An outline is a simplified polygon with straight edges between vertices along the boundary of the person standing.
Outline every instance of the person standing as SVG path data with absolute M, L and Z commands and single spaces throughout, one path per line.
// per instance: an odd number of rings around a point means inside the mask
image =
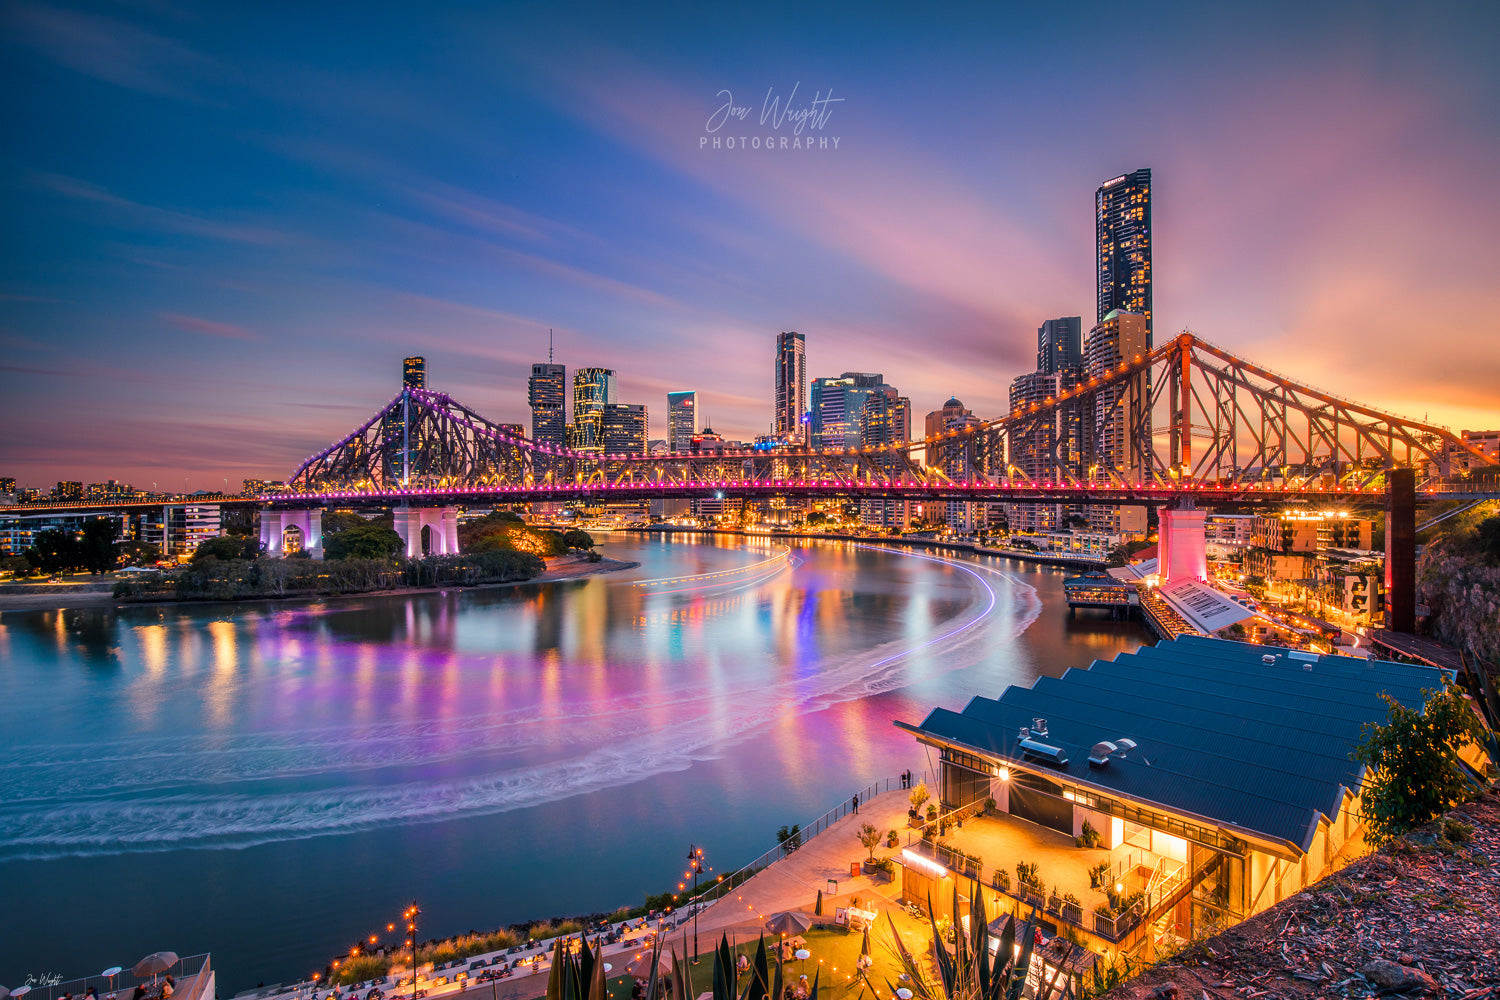
M 852 814 L 857 815 L 859 811 L 859 798 L 857 794 L 852 799 Z

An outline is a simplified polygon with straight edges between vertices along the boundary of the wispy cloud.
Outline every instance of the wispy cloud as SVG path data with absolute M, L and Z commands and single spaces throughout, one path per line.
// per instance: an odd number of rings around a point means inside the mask
M 253 341 L 265 339 L 260 335 L 243 327 L 184 314 L 163 312 L 159 314 L 160 318 L 170 326 L 180 331 L 217 338 L 232 340 Z
M 115 223 L 161 232 L 181 234 L 226 242 L 265 246 L 289 242 L 286 234 L 262 226 L 223 221 L 194 213 L 147 204 L 120 196 L 103 187 L 77 178 L 47 172 L 33 172 L 31 179 L 35 186 L 75 201 L 101 206 L 112 211 Z
M 4 19 L 15 38 L 64 67 L 106 83 L 142 93 L 197 103 L 207 103 L 200 84 L 215 65 L 211 59 L 174 41 L 133 24 L 112 17 L 32 3 L 12 3 Z

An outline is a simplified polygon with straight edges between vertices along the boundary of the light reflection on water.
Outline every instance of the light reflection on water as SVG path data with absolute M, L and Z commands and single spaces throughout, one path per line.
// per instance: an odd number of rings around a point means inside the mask
M 1070 622 L 1055 609 L 1061 575 L 998 562 L 955 564 L 930 556 L 832 544 L 800 546 L 772 570 L 757 568 L 783 547 L 610 539 L 609 554 L 642 562 L 640 569 L 566 584 L 284 605 L 209 606 L 0 613 L 0 725 L 8 738 L 0 763 L 1 982 L 55 968 L 71 974 L 166 946 L 184 954 L 210 949 L 228 991 L 308 971 L 401 901 L 421 895 L 433 934 L 631 902 L 669 883 L 680 841 L 704 843 L 722 871 L 761 852 L 779 824 L 806 821 L 870 780 L 922 763 L 914 745 L 890 726 L 1004 687 L 1139 644 L 1132 626 Z M 97 902 L 141 894 L 168 893 L 174 905 L 132 908 L 129 921 Z M 665 592 L 642 581 L 687 577 Z

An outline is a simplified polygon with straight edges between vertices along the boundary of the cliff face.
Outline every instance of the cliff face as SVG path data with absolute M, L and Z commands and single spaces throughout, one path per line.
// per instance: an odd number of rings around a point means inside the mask
M 1417 566 L 1419 599 L 1432 609 L 1431 629 L 1436 638 L 1461 649 L 1470 650 L 1492 663 L 1500 663 L 1500 567 L 1490 566 L 1472 555 L 1455 551 L 1447 544 L 1437 543 L 1425 550 Z
M 1491 792 L 1434 823 L 1345 868 L 1239 926 L 1189 948 L 1108 994 L 1109 1000 L 1199 1000 L 1206 997 L 1278 1000 L 1322 997 L 1437 996 L 1476 1000 L 1500 997 L 1500 796 Z

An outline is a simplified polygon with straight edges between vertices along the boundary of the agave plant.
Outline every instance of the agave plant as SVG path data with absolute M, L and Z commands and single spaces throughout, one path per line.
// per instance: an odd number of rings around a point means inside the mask
M 914 955 L 902 939 L 889 912 L 887 916 L 898 961 L 908 979 L 911 990 L 921 1000 L 1020 1000 L 1025 989 L 1036 941 L 1036 925 L 1030 917 L 1021 923 L 1018 943 L 1017 921 L 1009 918 L 997 941 L 990 932 L 982 885 L 971 879 L 972 899 L 968 932 L 955 932 L 954 948 L 951 954 L 939 932 L 930 898 L 927 908 L 938 978 L 936 982 L 930 980 Z M 1036 1000 L 1049 1000 L 1063 989 L 1061 974 L 1055 973 L 1042 983 Z M 953 914 L 960 912 L 956 880 L 953 891 Z M 888 983 L 893 996 L 897 988 L 896 983 Z M 991 954 L 991 941 L 998 945 Z
M 564 938 L 558 938 L 553 945 L 552 963 L 546 990 L 546 1000 L 608 1000 L 604 977 L 604 966 L 598 945 L 590 947 L 585 937 L 580 933 L 578 954 L 574 954 L 571 948 L 564 948 Z M 653 960 L 653 991 L 655 984 L 655 966 Z

